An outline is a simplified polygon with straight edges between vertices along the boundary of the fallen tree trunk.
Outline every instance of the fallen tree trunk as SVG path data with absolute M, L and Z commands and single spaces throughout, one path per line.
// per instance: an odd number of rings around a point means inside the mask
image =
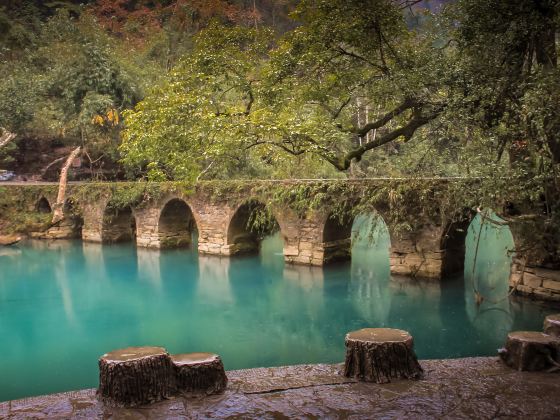
M 56 202 L 53 209 L 53 214 L 52 225 L 60 221 L 64 218 L 64 204 L 66 195 L 66 191 L 68 171 L 72 163 L 81 151 L 81 147 L 77 147 L 68 157 L 61 171 L 59 184 L 59 188 Z

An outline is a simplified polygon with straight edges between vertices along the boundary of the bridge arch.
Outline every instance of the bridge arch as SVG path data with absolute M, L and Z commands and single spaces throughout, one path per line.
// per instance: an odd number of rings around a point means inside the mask
M 47 214 L 52 212 L 52 208 L 49 201 L 48 200 L 45 196 L 41 196 L 37 201 L 35 205 L 35 210 L 39 213 Z
M 191 207 L 183 198 L 173 197 L 166 201 L 160 211 L 157 226 L 157 230 L 160 248 L 172 248 L 191 247 L 193 234 L 197 234 L 198 231 L 196 218 Z
M 327 263 L 351 259 L 351 241 L 352 227 L 354 218 L 349 215 L 341 215 L 341 216 L 330 214 L 328 215 L 324 223 L 322 231 L 322 242 L 324 251 L 323 262 Z
M 230 255 L 237 254 L 250 254 L 259 252 L 261 243 L 264 238 L 269 235 L 282 230 L 280 224 L 280 220 L 274 212 L 262 202 L 255 199 L 249 199 L 241 204 L 234 210 L 227 226 L 226 242 L 229 247 L 229 251 Z
M 327 217 L 323 227 L 322 236 L 322 240 L 324 251 L 324 262 L 326 263 L 351 259 L 354 253 L 365 254 L 369 252 L 373 252 L 373 248 L 378 248 L 374 243 L 378 236 L 389 236 L 389 245 L 387 248 L 387 262 L 389 261 L 390 235 L 389 231 L 381 214 L 374 210 L 370 212 L 365 212 L 357 215 L 345 214 L 341 216 L 337 216 L 332 214 Z
M 444 227 L 440 242 L 442 264 L 441 271 L 441 276 L 444 277 L 463 273 L 465 265 L 466 249 L 466 240 L 469 228 L 472 222 L 472 214 L 463 214 L 456 220 L 450 222 Z
M 451 222 L 443 229 L 440 246 L 442 257 L 441 277 L 453 275 L 464 274 L 466 278 L 470 278 L 473 264 L 477 264 L 477 269 L 489 270 L 480 265 L 486 265 L 489 258 L 497 264 L 510 267 L 512 254 L 515 243 L 514 233 L 507 224 L 502 221 L 497 214 L 490 210 L 481 215 L 466 210 L 458 219 Z M 495 266 L 494 273 L 503 272 L 505 268 Z M 506 278 L 504 285 L 508 282 Z
M 109 202 L 104 208 L 101 233 L 101 241 L 104 243 L 113 243 L 134 241 L 136 237 L 136 233 L 137 227 L 135 214 L 131 206 L 120 206 L 114 203 Z

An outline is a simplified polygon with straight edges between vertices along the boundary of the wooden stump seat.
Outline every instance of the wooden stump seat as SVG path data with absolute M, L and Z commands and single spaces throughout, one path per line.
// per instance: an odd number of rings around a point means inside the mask
M 227 385 L 227 378 L 221 358 L 218 355 L 210 353 L 190 353 L 184 354 L 171 355 L 171 359 L 174 369 L 177 387 L 178 391 L 209 394 L 219 393 L 224 391 Z
M 507 337 L 505 348 L 499 350 L 500 358 L 509 366 L 519 371 L 534 371 L 547 370 L 552 371 L 557 370 L 560 365 L 560 339 L 556 337 L 539 332 L 527 331 L 517 331 L 515 332 L 510 332 Z
M 99 360 L 99 371 L 100 369 L 98 395 L 101 400 L 112 405 L 129 407 L 156 402 L 173 395 L 175 386 L 175 381 L 172 362 L 169 355 L 163 347 L 130 347 L 110 352 L 104 355 Z
M 544 325 L 544 333 L 550 335 L 560 338 L 560 314 L 552 314 L 554 315 L 549 315 L 545 318 Z
M 344 371 L 344 376 L 353 377 L 366 382 L 387 383 L 394 379 L 420 379 L 423 374 L 423 370 L 419 364 L 413 348 L 413 337 L 407 332 L 402 330 L 385 328 L 368 328 L 348 333 L 345 338 L 346 352 Z

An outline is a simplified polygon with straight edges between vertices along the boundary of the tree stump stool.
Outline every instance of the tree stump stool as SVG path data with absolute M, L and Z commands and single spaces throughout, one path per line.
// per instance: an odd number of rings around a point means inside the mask
M 560 314 L 553 314 L 555 315 L 550 315 L 545 318 L 544 325 L 544 333 L 550 335 L 560 338 Z
M 510 332 L 507 337 L 505 348 L 499 350 L 499 355 L 505 364 L 519 371 L 534 371 L 547 370 L 552 371 L 557 370 L 560 366 L 560 339 L 540 332 L 516 331 L 518 332 Z
M 413 348 L 413 338 L 408 332 L 396 329 L 380 328 L 367 328 L 348 333 L 345 338 L 346 352 L 344 371 L 344 376 L 357 378 L 363 381 L 381 383 L 389 383 L 392 378 L 419 379 L 423 376 L 423 370 L 419 364 Z
M 221 358 L 218 355 L 210 353 L 191 353 L 187 354 L 172 355 L 171 358 L 174 368 L 176 384 L 179 391 L 188 392 L 210 394 L 219 393 L 224 391 L 228 381 Z
M 129 407 L 156 402 L 173 395 L 175 388 L 174 383 L 173 366 L 169 355 L 163 347 L 131 347 L 110 352 L 102 356 L 99 360 L 99 367 L 100 373 L 98 395 L 101 400 L 112 405 Z

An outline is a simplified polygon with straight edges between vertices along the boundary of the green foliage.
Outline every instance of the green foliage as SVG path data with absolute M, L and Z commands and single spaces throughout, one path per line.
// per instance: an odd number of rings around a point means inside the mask
M 115 158 L 122 124 L 119 120 L 119 114 L 142 97 L 142 73 L 130 63 L 124 63 L 124 53 L 98 26 L 91 16 L 84 14 L 74 18 L 65 7 L 43 22 L 35 22 L 32 41 L 27 44 L 25 54 L 0 63 L 0 70 L 4 76 L 0 82 L 0 125 L 18 134 L 18 138 L 33 136 L 47 140 L 63 141 L 68 144 L 85 146 L 91 155 L 109 154 Z
M 304 24 L 274 43 L 271 31 L 213 25 L 196 36 L 194 50 L 172 71 L 170 76 L 128 115 L 122 150 L 125 164 L 140 172 L 149 164 L 156 168 L 155 177 L 164 174 L 173 179 L 194 179 L 202 174 L 212 177 L 285 175 L 289 177 L 316 176 L 333 176 L 324 164 L 346 170 L 353 160 L 358 160 L 377 140 L 380 144 L 401 138 L 408 140 L 417 128 L 437 115 L 442 94 L 438 88 L 445 73 L 438 65 L 443 58 L 427 39 L 415 39 L 407 29 L 401 11 L 391 2 L 326 2 L 303 1 L 295 16 Z M 356 113 L 369 106 L 381 121 L 377 128 L 384 130 L 374 141 L 374 128 L 366 129 L 368 121 L 356 120 Z M 381 117 L 395 109 L 399 109 L 386 118 Z M 371 144 L 364 146 L 371 136 Z
M 7 234 L 18 233 L 28 233 L 34 231 L 42 231 L 50 226 L 51 216 L 52 215 L 38 212 L 35 207 L 36 203 L 42 195 L 44 191 L 50 191 L 51 187 L 45 187 L 45 189 L 27 188 L 0 187 L 0 232 Z

